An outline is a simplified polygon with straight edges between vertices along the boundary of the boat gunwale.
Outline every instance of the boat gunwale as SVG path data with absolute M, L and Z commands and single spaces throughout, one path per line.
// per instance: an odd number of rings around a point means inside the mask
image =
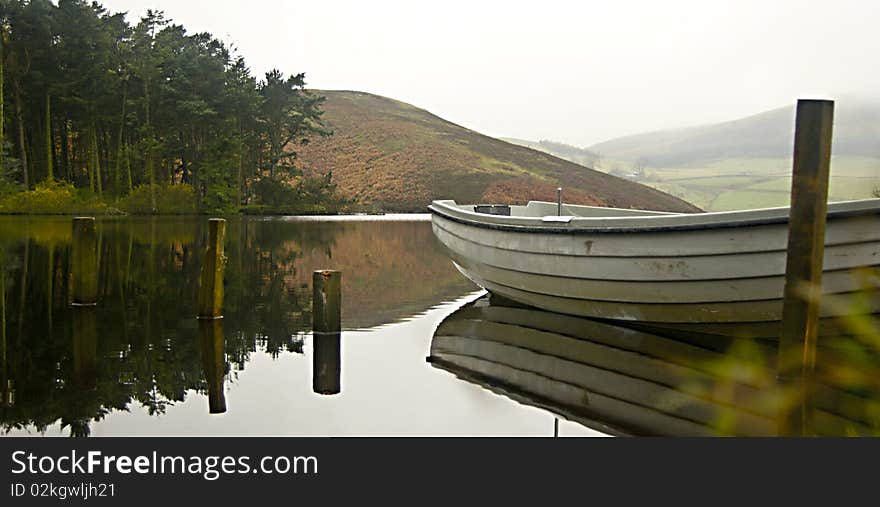
M 550 255 L 562 257 L 569 257 L 599 259 L 670 259 L 739 256 L 757 254 L 786 254 L 787 250 L 784 246 L 770 248 L 759 250 L 748 250 L 689 253 L 633 254 L 629 253 L 611 254 L 589 254 L 561 252 L 546 252 L 531 250 L 526 250 L 478 241 L 476 237 L 463 235 L 444 227 L 443 224 L 434 222 L 433 226 L 442 230 L 444 234 L 454 237 L 459 240 L 468 242 L 481 247 L 490 248 L 508 252 L 525 253 L 537 255 Z M 855 241 L 829 242 L 826 237 L 825 249 L 868 245 L 874 243 L 880 243 L 880 237 L 876 239 L 866 239 Z M 834 271 L 849 268 L 823 269 L 823 272 Z M 743 276 L 735 279 L 750 278 L 757 278 L 754 276 Z M 782 276 L 783 273 L 762 276 Z M 435 237 L 438 236 L 435 228 Z M 717 278 L 723 280 L 728 278 Z M 445 243 L 442 239 L 440 243 Z M 603 280 L 608 278 L 599 278 Z
M 647 216 L 603 217 L 591 217 L 571 216 L 575 226 L 541 224 L 542 217 L 512 217 L 497 215 L 486 215 L 458 208 L 459 204 L 451 200 L 437 200 L 427 207 L 431 213 L 451 221 L 474 227 L 522 233 L 581 234 L 610 233 L 630 233 L 684 231 L 738 228 L 789 223 L 789 207 L 707 213 L 683 214 L 670 214 Z M 855 200 L 829 204 L 826 220 L 872 215 L 880 215 L 880 199 Z M 635 221 L 665 221 L 683 218 L 692 220 L 694 216 L 702 218 L 707 217 L 711 218 L 731 216 L 732 220 L 722 221 L 705 221 L 694 223 L 652 225 L 640 224 L 612 226 L 589 225 L 589 221 L 618 221 L 623 224 Z M 778 213 L 770 216 L 750 217 L 748 215 L 759 211 L 765 213 L 774 211 Z M 480 217 L 491 217 L 492 221 L 479 220 Z M 515 218 L 517 222 L 509 221 Z

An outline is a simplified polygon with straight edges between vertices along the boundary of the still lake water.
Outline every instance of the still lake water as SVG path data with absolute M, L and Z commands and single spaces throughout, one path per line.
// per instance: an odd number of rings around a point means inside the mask
M 426 216 L 391 216 L 365 219 L 234 218 L 227 225 L 224 316 L 216 332 L 223 335 L 219 351 L 204 343 L 195 317 L 199 268 L 207 230 L 206 217 L 100 218 L 96 226 L 99 236 L 99 306 L 84 321 L 69 304 L 69 258 L 71 247 L 70 217 L 0 217 L 0 245 L 4 253 L 6 335 L 0 351 L 4 397 L 0 399 L 0 426 L 10 435 L 553 435 L 555 415 L 545 410 L 517 403 L 432 366 L 426 360 L 435 328 L 442 319 L 481 293 L 453 267 L 436 241 Z M 341 393 L 334 395 L 314 394 L 312 374 L 311 275 L 317 268 L 343 271 L 343 331 L 341 339 Z M 561 422 L 561 435 L 596 434 L 577 423 Z M 223 413 L 210 413 L 213 396 L 226 407 Z
M 405 215 L 377 217 L 279 218 L 233 218 L 227 225 L 224 318 L 207 325 L 196 320 L 197 284 L 207 231 L 206 217 L 102 218 L 98 220 L 99 305 L 94 310 L 70 307 L 69 274 L 72 226 L 70 217 L 0 217 L 0 304 L 6 327 L 0 345 L 0 434 L 61 436 L 144 435 L 496 435 L 574 436 L 606 434 L 665 435 L 775 435 L 779 407 L 792 403 L 775 379 L 776 344 L 765 339 L 736 339 L 705 333 L 639 329 L 536 310 L 486 295 L 455 269 L 433 236 L 427 216 Z M 808 400 L 816 433 L 825 435 L 880 434 L 880 352 L 874 316 L 844 325 L 824 323 L 815 382 Z M 339 342 L 311 336 L 311 276 L 318 269 L 342 270 L 343 330 Z M 754 337 L 773 335 L 773 329 L 751 329 Z

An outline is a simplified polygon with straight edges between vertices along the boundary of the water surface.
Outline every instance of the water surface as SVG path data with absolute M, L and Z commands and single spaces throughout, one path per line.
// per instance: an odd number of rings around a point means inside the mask
M 332 435 L 552 435 L 571 436 L 606 434 L 637 435 L 776 435 L 781 414 L 795 406 L 809 407 L 811 432 L 823 435 L 875 435 L 880 433 L 880 346 L 877 316 L 864 316 L 851 322 L 822 321 L 815 376 L 807 393 L 792 392 L 776 378 L 778 324 L 756 324 L 733 338 L 729 326 L 649 329 L 550 313 L 486 295 L 457 271 L 434 238 L 426 216 L 308 218 L 235 218 L 227 226 L 224 319 L 202 322 L 195 319 L 199 272 L 209 222 L 204 217 L 102 218 L 97 221 L 99 304 L 92 309 L 70 306 L 71 218 L 0 217 L 0 430 L 8 435 Z M 342 270 L 342 333 L 338 336 L 311 335 L 311 276 L 318 269 Z
M 197 282 L 207 229 L 207 217 L 98 218 L 99 304 L 93 311 L 69 306 L 69 272 L 72 228 L 70 218 L 0 217 L 6 332 L 0 347 L 4 390 L 0 413 L 3 432 L 19 435 L 551 435 L 555 415 L 465 383 L 425 362 L 437 323 L 461 305 L 478 296 L 478 289 L 457 272 L 436 242 L 424 215 L 341 219 L 240 218 L 228 220 L 223 320 L 205 327 L 196 320 Z M 340 342 L 339 394 L 317 394 L 313 379 L 314 340 L 311 335 L 311 274 L 319 268 L 343 271 L 343 331 Z M 561 434 L 592 434 L 581 425 L 563 422 Z

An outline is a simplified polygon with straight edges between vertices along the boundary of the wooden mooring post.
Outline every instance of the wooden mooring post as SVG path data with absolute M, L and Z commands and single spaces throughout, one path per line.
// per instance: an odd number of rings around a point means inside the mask
M 73 315 L 72 338 L 72 385 L 78 389 L 89 390 L 96 388 L 97 384 L 97 317 L 96 313 L 97 297 L 97 272 L 98 268 L 96 222 L 94 217 L 78 217 L 73 219 L 73 240 L 71 253 L 72 277 L 72 306 L 79 308 Z
M 341 393 L 341 271 L 322 270 L 313 272 L 313 292 L 312 307 L 313 329 L 313 391 L 318 394 L 331 395 Z
M 811 392 L 812 378 L 815 366 L 827 206 L 831 151 L 834 102 L 830 100 L 799 100 L 797 106 L 791 200 L 782 322 L 779 350 L 778 376 L 781 386 L 796 395 L 798 402 L 782 409 L 779 415 L 778 434 L 785 436 L 807 436 L 813 434 Z
M 97 237 L 94 217 L 78 217 L 73 219 L 73 239 L 71 256 L 72 272 L 72 306 L 79 307 L 95 306 L 97 302 Z
M 225 266 L 224 244 L 226 220 L 218 218 L 211 218 L 209 222 L 207 245 L 204 258 L 201 267 L 199 283 L 198 304 L 198 319 L 215 319 L 222 318 L 223 312 L 223 282 Z

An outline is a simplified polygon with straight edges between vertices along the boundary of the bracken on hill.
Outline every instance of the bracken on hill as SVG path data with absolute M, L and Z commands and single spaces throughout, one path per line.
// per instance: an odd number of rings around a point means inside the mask
M 453 199 L 461 203 L 496 203 L 521 204 L 531 200 L 555 201 L 557 186 L 564 187 L 566 203 L 695 213 L 699 209 L 671 195 L 581 166 L 532 149 L 515 145 L 483 135 L 444 120 L 426 111 L 398 101 L 362 92 L 342 91 L 314 91 L 327 97 L 324 119 L 335 135 L 313 139 L 309 145 L 299 147 L 299 165 L 308 176 L 331 172 L 341 194 L 382 211 L 424 211 L 433 199 Z

